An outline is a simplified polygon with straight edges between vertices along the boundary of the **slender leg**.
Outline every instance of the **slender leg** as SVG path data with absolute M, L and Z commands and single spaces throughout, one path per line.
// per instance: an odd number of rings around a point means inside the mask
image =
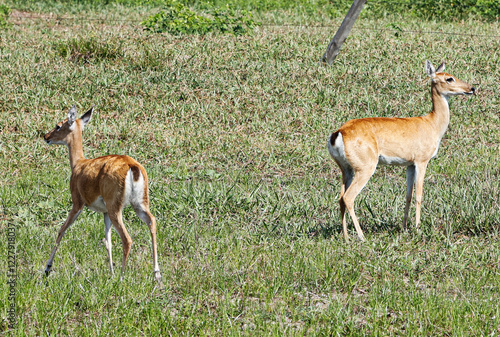
M 140 205 L 142 206 L 135 208 L 136 213 L 141 220 L 145 222 L 148 226 L 150 230 L 152 241 L 152 251 L 153 257 L 154 273 L 156 281 L 161 282 L 161 275 L 158 263 L 157 253 L 156 232 L 156 219 L 150 212 L 147 206 Z
M 345 212 L 346 208 L 345 203 L 343 197 L 345 190 L 345 186 L 346 185 L 342 184 L 339 201 L 339 203 L 341 214 L 341 218 L 343 230 L 343 235 L 345 240 L 347 241 L 349 240 L 348 229 L 347 230 L 346 214 Z
M 415 227 L 418 228 L 420 224 L 421 208 L 422 199 L 423 193 L 423 188 L 424 180 L 426 169 L 428 162 L 424 162 L 426 163 L 419 163 L 416 167 L 416 218 Z
M 61 240 L 69 226 L 75 221 L 81 212 L 82 208 L 77 206 L 73 205 L 73 207 L 68 215 L 67 219 L 66 220 L 60 229 L 56 241 L 56 243 L 47 262 L 46 266 L 45 271 L 46 276 L 48 276 L 50 272 L 52 266 L 53 260 Z
M 340 209 L 341 213 L 341 217 L 343 229 L 343 234 L 346 241 L 350 240 L 349 239 L 346 218 L 346 212 L 345 214 L 346 206 L 343 197 L 345 193 L 346 189 L 348 189 L 352 182 L 353 177 L 353 173 L 351 168 L 345 168 L 345 169 L 341 167 L 342 173 L 342 183 L 339 200 Z
M 132 239 L 131 239 L 129 234 L 123 223 L 122 216 L 122 208 L 117 211 L 109 213 L 109 217 L 112 223 L 119 234 L 122 241 L 123 253 L 122 266 L 120 280 L 122 280 L 126 264 L 130 251 L 132 243 Z
M 346 190 L 343 196 L 343 201 L 352 219 L 359 238 L 363 241 L 365 240 L 362 230 L 360 226 L 357 218 L 354 211 L 354 201 L 356 197 L 360 192 L 366 184 L 375 171 L 376 164 L 372 167 L 366 168 L 362 171 L 355 172 L 354 177 L 350 186 Z
M 407 228 L 408 216 L 414 188 L 415 182 L 415 173 L 416 169 L 414 165 L 411 165 L 407 167 L 406 174 L 407 183 L 406 200 L 405 210 L 404 214 L 403 225 L 403 230 L 407 231 Z
M 114 274 L 113 263 L 112 254 L 112 250 L 111 231 L 112 223 L 107 213 L 104 213 L 105 231 L 105 236 L 104 241 L 108 254 L 110 269 L 112 275 Z

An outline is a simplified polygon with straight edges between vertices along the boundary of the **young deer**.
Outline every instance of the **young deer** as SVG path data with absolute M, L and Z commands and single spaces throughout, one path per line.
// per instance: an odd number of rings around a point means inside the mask
M 66 230 L 78 217 L 84 206 L 104 214 L 105 232 L 104 242 L 108 253 L 111 272 L 113 274 L 111 231 L 112 224 L 121 237 L 123 249 L 123 257 L 120 281 L 122 279 L 132 242 L 122 220 L 122 209 L 130 203 L 139 218 L 149 226 L 152 239 L 153 262 L 155 278 L 158 282 L 162 281 L 157 259 L 156 228 L 156 218 L 149 212 L 148 181 L 147 174 L 143 166 L 131 157 L 123 155 L 111 155 L 90 159 L 84 159 L 82 140 L 82 131 L 91 118 L 93 107 L 78 120 L 76 108 L 74 105 L 69 111 L 67 120 L 57 123 L 55 128 L 44 136 L 44 140 L 50 145 L 55 144 L 68 145 L 71 171 L 70 187 L 73 205 L 66 220 L 59 231 L 55 245 L 49 258 L 44 272 L 49 275 L 54 257 L 61 240 Z
M 445 67 L 443 62 L 436 70 L 429 61 L 426 61 L 426 70 L 431 79 L 431 89 L 433 109 L 427 116 L 404 118 L 386 118 L 378 117 L 349 120 L 331 135 L 328 141 L 328 148 L 329 152 L 342 171 L 342 182 L 339 200 L 344 236 L 347 241 L 348 236 L 345 211 L 347 207 L 360 240 L 364 240 L 364 236 L 354 211 L 354 201 L 376 169 L 377 164 L 406 166 L 407 187 L 405 211 L 402 228 L 406 230 L 409 209 L 412 197 L 414 185 L 416 184 L 416 228 L 420 223 L 420 211 L 422 199 L 424 176 L 428 162 L 437 154 L 440 142 L 449 125 L 450 115 L 448 101 L 449 97 L 455 95 L 471 95 L 475 93 L 475 88 L 451 75 L 444 72 Z

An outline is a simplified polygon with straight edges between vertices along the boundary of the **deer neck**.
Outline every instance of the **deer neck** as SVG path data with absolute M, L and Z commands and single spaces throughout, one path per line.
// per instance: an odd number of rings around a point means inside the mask
M 436 129 L 439 133 L 440 138 L 443 136 L 447 129 L 450 121 L 450 114 L 448 101 L 448 97 L 440 93 L 437 89 L 435 85 L 432 85 L 431 91 L 432 97 L 433 108 L 429 116 L 432 120 L 436 127 Z
M 69 152 L 69 156 L 72 173 L 74 169 L 78 163 L 79 162 L 85 159 L 83 151 L 82 136 L 81 130 L 75 130 L 75 131 L 69 139 L 68 138 L 67 144 Z

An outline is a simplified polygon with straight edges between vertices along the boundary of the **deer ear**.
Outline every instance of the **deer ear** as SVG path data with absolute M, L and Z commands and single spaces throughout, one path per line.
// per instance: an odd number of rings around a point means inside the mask
M 445 69 L 445 65 L 443 61 L 438 67 L 436 70 L 436 73 L 443 72 Z
M 91 118 L 94 109 L 93 105 L 84 115 L 82 115 L 80 119 L 82 120 L 84 126 L 88 123 Z
M 77 112 L 76 107 L 74 104 L 69 111 L 68 114 L 68 123 L 70 126 L 75 122 L 76 118 L 76 114 Z
M 434 78 L 436 73 L 435 69 L 431 63 L 431 62 L 427 60 L 426 63 L 426 72 L 429 77 Z

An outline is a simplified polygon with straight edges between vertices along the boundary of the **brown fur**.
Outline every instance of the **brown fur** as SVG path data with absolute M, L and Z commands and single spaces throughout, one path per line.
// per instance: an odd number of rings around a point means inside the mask
M 445 72 L 436 73 L 428 61 L 428 73 L 432 79 L 431 90 L 433 109 L 428 115 L 416 117 L 402 118 L 388 117 L 377 117 L 349 120 L 330 136 L 330 153 L 341 169 L 343 177 L 339 201 L 344 234 L 345 238 L 348 238 L 345 212 L 347 208 L 359 236 L 363 241 L 364 237 L 354 212 L 354 200 L 374 172 L 380 158 L 387 160 L 393 165 L 402 165 L 407 166 L 407 177 L 408 187 L 403 228 L 406 228 L 409 208 L 412 197 L 414 184 L 416 188 L 416 228 L 420 222 L 420 208 L 421 204 L 425 171 L 429 160 L 436 154 L 441 140 L 448 126 L 450 118 L 449 107 L 444 96 L 467 94 L 474 94 L 475 88 Z M 335 143 L 339 133 L 342 135 L 345 156 L 339 155 Z M 444 63 L 438 69 L 444 69 Z
M 132 170 L 134 181 L 138 181 L 141 173 L 145 181 L 145 194 L 147 197 L 147 186 L 148 184 L 146 170 L 134 159 L 125 155 L 109 155 L 91 159 L 83 159 L 76 163 L 71 176 L 70 184 L 73 200 L 78 199 L 87 207 L 96 200 L 98 196 L 102 196 L 106 204 L 112 205 L 116 203 L 120 204 L 123 199 L 125 177 L 128 171 Z
M 109 222 L 113 225 L 121 237 L 123 249 L 122 276 L 124 271 L 132 243 L 131 239 L 122 221 L 122 211 L 125 204 L 125 187 L 127 174 L 131 170 L 134 182 L 139 181 L 141 174 L 144 179 L 143 201 L 131 200 L 134 209 L 139 217 L 149 226 L 152 238 L 154 271 L 157 281 L 161 280 L 157 259 L 156 232 L 156 218 L 149 212 L 148 179 L 146 171 L 142 165 L 134 159 L 125 155 L 112 155 L 104 156 L 93 159 L 84 159 L 82 144 L 82 131 L 85 125 L 90 119 L 93 109 L 89 110 L 81 119 L 75 119 L 76 110 L 74 106 L 68 115 L 68 119 L 58 123 L 56 127 L 44 136 L 45 141 L 50 144 L 63 144 L 68 145 L 71 169 L 70 187 L 73 205 L 67 219 L 60 229 L 55 246 L 45 268 L 47 276 L 50 271 L 55 253 L 66 230 L 77 218 L 84 206 L 90 206 L 101 196 L 104 203 L 99 202 L 96 209 L 105 213 L 106 235 L 105 241 L 108 252 L 111 271 L 113 271 Z

